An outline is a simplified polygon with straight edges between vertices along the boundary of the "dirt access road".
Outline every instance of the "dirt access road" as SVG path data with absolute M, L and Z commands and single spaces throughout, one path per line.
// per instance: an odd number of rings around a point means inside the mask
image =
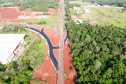
M 59 67 L 58 80 L 58 84 L 64 84 L 64 53 L 63 55 L 64 48 L 63 50 L 64 46 L 64 41 L 63 34 L 64 36 L 63 31 L 64 22 L 63 17 L 64 13 L 63 15 L 64 11 L 64 0 L 60 0 L 60 7 L 61 5 L 60 14 L 60 25 L 61 23 L 60 30 L 60 40 L 59 47 L 60 45 L 59 54 Z

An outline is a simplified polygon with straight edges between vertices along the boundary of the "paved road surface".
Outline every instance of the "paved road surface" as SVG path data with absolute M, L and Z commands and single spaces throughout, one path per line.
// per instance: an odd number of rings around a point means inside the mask
M 29 28 L 32 30 L 36 32 L 37 32 L 46 39 L 49 47 L 49 55 L 53 65 L 54 65 L 54 67 L 57 73 L 58 71 L 58 62 L 54 55 L 53 50 L 54 49 L 59 49 L 59 47 L 53 47 L 50 40 L 49 39 L 43 31 L 44 28 L 42 28 L 40 32 L 39 30 L 33 28 Z M 30 27 L 26 27 L 24 28 L 28 28 Z
M 63 15 L 64 5 L 63 4 L 64 0 L 60 0 L 61 9 L 60 12 L 60 23 L 58 24 L 61 24 L 60 31 L 60 42 L 59 46 L 60 44 L 59 53 L 59 67 L 58 80 L 58 84 L 64 84 L 64 54 L 63 52 L 64 48 L 63 50 L 64 45 L 64 41 L 63 36 L 64 35 L 63 32 L 63 21 L 64 23 L 63 19 Z

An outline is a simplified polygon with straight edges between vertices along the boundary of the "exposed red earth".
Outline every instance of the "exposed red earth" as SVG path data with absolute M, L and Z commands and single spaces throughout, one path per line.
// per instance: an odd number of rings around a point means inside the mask
M 71 53 L 70 48 L 70 42 L 68 38 L 66 45 L 65 43 L 64 48 L 64 72 L 66 72 L 66 73 L 68 77 L 69 78 L 65 78 L 64 76 L 64 84 L 75 84 L 77 77 L 77 76 L 76 72 L 71 70 L 73 67 L 74 69 L 74 67 L 72 63 Z
M 49 57 L 48 51 L 49 53 L 48 49 L 49 51 L 48 45 L 46 45 L 45 50 L 46 48 L 46 53 L 44 59 L 44 63 L 42 64 L 41 65 L 37 70 L 33 72 L 34 76 L 33 74 L 33 79 L 41 79 L 47 82 L 49 83 L 47 84 L 56 84 L 57 79 L 56 81 L 57 77 L 55 70 L 51 61 Z M 58 41 L 59 43 L 58 39 L 59 40 L 58 36 L 54 31 L 50 29 L 44 29 L 44 33 L 48 36 L 49 39 L 55 39 L 59 45 Z M 59 54 L 58 50 L 54 50 L 54 54 L 58 60 L 58 52 Z M 55 41 L 53 40 L 51 40 L 51 43 L 55 45 Z M 42 29 L 40 28 L 34 28 L 37 29 L 40 31 Z M 34 82 L 30 82 L 30 84 L 36 84 Z M 34 35 L 36 35 L 35 32 Z M 44 38 L 42 37 L 41 37 L 42 39 Z M 56 34 L 57 36 L 55 36 Z
M 73 14 L 71 14 L 71 18 L 79 19 L 83 20 L 83 18 L 78 18 L 80 17 Z
M 39 17 L 36 16 L 41 16 L 42 15 L 47 18 L 50 18 L 51 16 L 55 16 L 56 11 L 55 10 L 54 8 L 51 8 L 46 12 L 52 15 L 43 15 L 44 12 L 30 12 L 30 9 L 22 10 L 24 11 L 19 11 L 19 7 L 3 7 L 5 8 L 0 8 L 0 21 L 4 21 L 17 22 L 21 22 L 31 19 L 35 20 Z
M 34 73 L 33 78 L 34 79 L 41 79 L 47 82 L 49 83 L 47 84 L 56 84 L 56 77 L 57 77 L 53 66 L 49 57 L 48 52 L 48 46 L 46 46 L 46 52 L 44 62 L 36 71 L 34 71 L 33 75 Z M 31 84 L 32 84 L 32 83 L 31 82 Z
M 47 12 L 48 13 L 52 15 L 52 16 L 56 16 L 55 15 L 56 12 L 54 8 L 49 8 Z
M 71 18 L 79 19 L 79 16 L 77 16 L 73 14 L 71 14 Z
M 59 45 L 59 38 L 58 34 L 50 29 L 44 29 L 44 33 L 48 36 L 53 46 L 54 47 L 58 47 Z

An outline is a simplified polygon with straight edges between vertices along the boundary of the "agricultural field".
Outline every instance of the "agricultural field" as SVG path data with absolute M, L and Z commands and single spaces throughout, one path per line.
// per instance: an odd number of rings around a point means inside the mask
M 121 16 L 126 18 L 126 12 L 122 12 L 122 9 L 124 8 L 111 8 L 113 9 L 109 9 L 116 13 L 120 15 Z
M 106 16 L 109 17 L 114 17 L 119 18 L 119 16 L 111 12 L 111 9 L 110 11 L 108 7 L 95 7 L 95 9 L 96 9 Z
M 83 20 L 87 20 L 90 21 L 100 18 L 101 16 L 98 12 L 93 9 L 89 8 L 88 9 L 93 13 L 89 14 L 86 14 L 84 13 L 79 16 L 79 18 L 83 18 Z
M 123 28 L 126 28 L 126 12 L 123 12 L 122 14 L 122 8 L 110 8 L 106 7 L 108 8 L 98 7 L 100 8 L 94 8 L 97 10 L 101 12 L 101 15 L 102 13 L 105 17 L 99 21 L 98 21 L 95 23 L 103 26 L 104 25 L 112 25 Z
M 80 0 L 78 1 L 70 1 L 70 4 L 80 4 L 81 6 L 79 7 L 81 10 L 82 11 L 70 10 L 71 17 L 74 17 L 72 18 L 75 22 L 77 19 L 80 19 L 86 22 L 89 22 L 91 24 L 96 25 L 96 24 L 104 26 L 107 25 L 111 25 L 123 28 L 126 28 L 126 11 L 122 11 L 123 9 L 123 7 L 96 7 L 92 4 L 89 2 L 83 2 Z M 84 13 L 83 8 L 85 6 L 89 7 L 87 8 L 92 12 L 89 14 Z
M 98 22 L 97 23 L 97 24 L 102 25 L 111 25 L 123 28 L 126 28 L 126 20 L 125 19 L 121 19 L 111 18 L 104 18 L 104 19 Z

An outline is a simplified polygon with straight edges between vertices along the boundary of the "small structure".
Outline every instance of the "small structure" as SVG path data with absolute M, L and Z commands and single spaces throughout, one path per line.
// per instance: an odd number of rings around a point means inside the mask
M 94 6 L 101 7 L 101 5 L 96 3 L 94 3 Z
M 32 17 L 30 16 L 25 16 L 21 15 L 17 18 L 20 19 L 30 19 Z
M 76 7 L 73 7 L 73 10 L 76 10 L 80 11 L 80 8 Z
M 8 64 L 10 61 L 11 63 L 11 61 L 16 54 L 18 54 L 18 53 L 20 50 L 24 42 L 25 34 L 0 34 L 0 63 L 4 64 Z
M 78 23 L 76 24 L 82 24 L 84 22 L 80 19 L 77 20 Z
M 85 13 L 91 13 L 87 7 L 85 5 L 84 9 Z

